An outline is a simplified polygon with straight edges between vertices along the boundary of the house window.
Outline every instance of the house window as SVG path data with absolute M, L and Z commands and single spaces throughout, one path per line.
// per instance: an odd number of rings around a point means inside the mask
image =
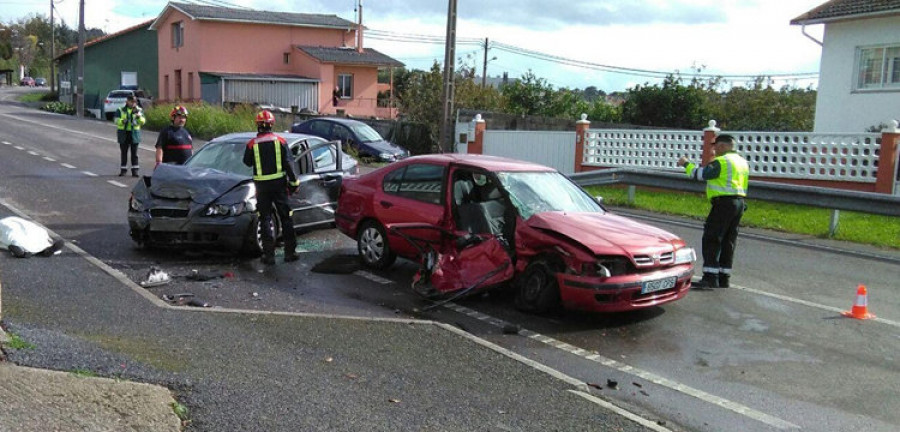
M 856 90 L 865 90 L 889 88 L 900 88 L 900 45 L 875 47 L 859 48 L 857 58 L 857 77 Z
M 353 92 L 353 74 L 338 74 L 338 83 L 340 98 L 344 99 L 348 99 L 352 98 Z
M 283 63 L 286 64 L 290 64 L 290 53 L 283 53 Z
M 172 48 L 178 48 L 184 46 L 184 27 L 183 22 L 179 21 L 171 25 L 172 35 Z

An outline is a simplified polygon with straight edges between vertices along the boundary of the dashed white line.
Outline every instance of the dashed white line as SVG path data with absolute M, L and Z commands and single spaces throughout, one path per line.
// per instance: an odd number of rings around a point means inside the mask
M 113 180 L 107 180 L 108 183 L 118 187 L 125 188 L 128 186 L 126 185 L 121 183 Z
M 72 165 L 65 163 L 61 163 L 60 165 L 66 168 L 73 169 L 77 168 L 76 167 Z
M 89 171 L 82 171 L 81 173 L 91 177 L 97 177 L 100 175 L 91 172 Z
M 644 418 L 610 403 L 591 394 L 576 390 L 568 390 L 568 392 L 572 393 L 592 402 L 618 414 L 654 431 L 661 432 L 666 432 L 670 430 L 654 422 Z
M 25 150 L 25 148 L 20 146 L 14 146 L 15 149 L 20 150 Z
M 643 379 L 658 385 L 669 388 L 767 424 L 780 429 L 799 429 L 797 425 L 737 403 L 705 392 L 640 369 L 600 355 L 596 353 L 592 353 L 564 342 L 523 328 L 518 334 L 600 364 Z M 460 313 L 502 328 L 510 324 L 504 321 L 453 303 L 447 303 L 445 307 Z
M 39 156 L 39 153 L 32 151 L 28 151 L 27 153 L 34 156 Z
M 393 283 L 393 281 L 373 274 L 366 271 L 359 270 L 359 271 L 354 272 L 355 275 L 360 276 L 369 280 L 385 285 Z
M 43 159 L 48 161 L 51 162 L 55 162 L 57 161 L 53 158 L 49 157 L 44 156 L 46 157 L 43 157 Z
M 13 144 L 7 141 L 3 141 L 1 142 L 5 145 L 11 146 Z

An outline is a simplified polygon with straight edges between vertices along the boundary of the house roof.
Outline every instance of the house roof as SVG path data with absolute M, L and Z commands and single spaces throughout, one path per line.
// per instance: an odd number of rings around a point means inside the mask
M 261 11 L 245 9 L 170 2 L 153 22 L 150 28 L 156 30 L 158 25 L 173 10 L 178 10 L 194 20 L 200 20 L 226 22 L 237 22 L 257 24 L 282 25 L 303 27 L 334 28 L 344 29 L 355 28 L 357 24 L 334 15 Z
M 254 81 L 279 81 L 302 82 L 318 82 L 320 80 L 299 75 L 285 74 L 261 74 L 239 73 L 216 72 L 206 71 L 202 71 L 199 73 L 225 78 Z
M 369 48 L 365 48 L 363 53 L 358 52 L 355 48 L 348 48 L 312 46 L 297 46 L 297 48 L 310 56 L 323 63 L 329 63 L 359 65 L 380 66 L 403 67 L 403 63 L 384 54 L 374 49 Z
M 98 43 L 106 41 L 137 30 L 147 29 L 154 20 L 150 20 L 122 30 L 116 33 L 108 34 L 85 43 L 84 46 L 88 47 Z M 55 59 L 59 59 L 76 51 L 77 49 L 77 44 L 76 46 L 70 47 L 58 54 Z
M 848 19 L 877 17 L 895 15 L 900 14 L 900 0 L 831 0 L 793 19 L 790 23 L 795 25 L 799 24 L 803 25 L 816 24 Z

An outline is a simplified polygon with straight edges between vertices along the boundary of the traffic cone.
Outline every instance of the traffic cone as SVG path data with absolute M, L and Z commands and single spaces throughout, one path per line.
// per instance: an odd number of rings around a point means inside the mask
M 856 298 L 851 310 L 842 312 L 842 315 L 845 316 L 857 319 L 868 319 L 875 318 L 875 315 L 868 313 L 867 306 L 867 291 L 865 285 L 859 285 L 857 289 Z

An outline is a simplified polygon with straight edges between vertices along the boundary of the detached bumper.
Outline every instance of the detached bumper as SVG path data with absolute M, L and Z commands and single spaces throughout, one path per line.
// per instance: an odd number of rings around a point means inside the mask
M 233 217 L 222 218 L 218 217 L 177 218 L 161 217 L 151 217 L 148 211 L 142 212 L 128 212 L 128 218 L 131 238 L 137 243 L 163 247 L 209 249 L 215 248 L 224 249 L 235 252 L 240 251 L 256 217 L 253 213 L 246 213 Z
M 690 289 L 693 272 L 693 265 L 682 265 L 650 273 L 634 274 L 605 278 L 589 277 L 560 273 L 557 276 L 561 299 L 563 306 L 568 309 L 596 312 L 617 312 L 641 309 L 656 306 L 677 300 L 685 296 Z M 658 281 L 675 277 L 674 287 L 643 293 L 645 282 Z

